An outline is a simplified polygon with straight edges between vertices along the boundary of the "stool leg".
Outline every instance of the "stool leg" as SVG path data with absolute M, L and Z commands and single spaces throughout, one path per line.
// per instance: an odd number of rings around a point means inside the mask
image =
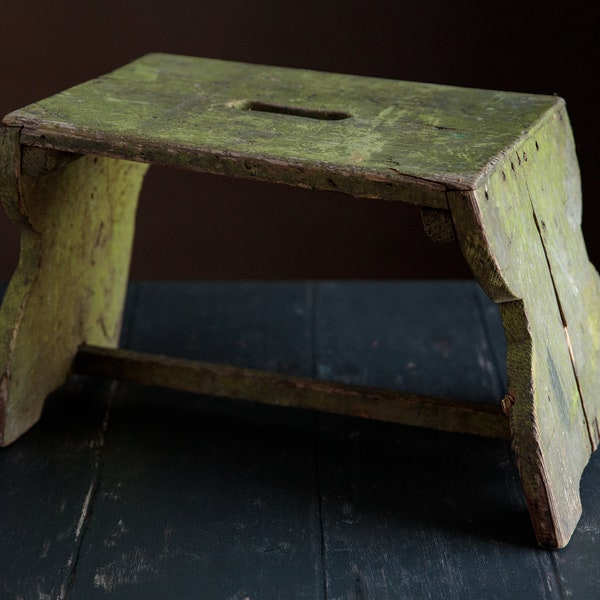
M 146 165 L 92 156 L 76 156 L 19 146 L 18 129 L 6 128 L 0 130 L 0 192 L 7 214 L 21 227 L 21 249 L 19 263 L 6 291 L 0 311 L 0 446 L 11 443 L 39 419 L 46 396 L 65 381 L 78 348 L 83 342 L 107 346 L 117 346 L 128 276 L 137 200 Z
M 507 339 L 509 392 L 503 404 L 510 419 L 512 441 L 538 543 L 547 547 L 562 547 L 568 542 L 581 514 L 579 490 L 580 477 L 599 439 L 598 429 L 600 376 L 600 279 L 588 259 L 580 228 L 581 214 L 580 180 L 572 136 L 565 108 L 561 107 L 538 128 L 526 136 L 520 146 L 501 159 L 496 169 L 476 191 L 467 193 L 455 192 L 449 193 L 449 204 L 459 242 L 465 256 L 481 286 L 500 307 Z

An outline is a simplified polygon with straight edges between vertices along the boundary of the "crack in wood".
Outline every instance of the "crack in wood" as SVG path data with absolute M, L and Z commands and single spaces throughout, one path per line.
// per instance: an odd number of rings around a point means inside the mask
M 532 198 L 527 186 L 527 191 L 532 210 L 533 218 L 543 251 L 552 285 L 554 294 L 563 326 L 567 348 L 574 378 L 579 397 L 582 410 L 586 425 L 586 429 L 592 449 L 596 447 L 589 417 L 587 412 L 582 388 L 577 369 L 574 353 L 569 334 L 568 324 L 565 315 L 553 272 L 551 263 L 543 235 L 544 224 L 538 219 Z

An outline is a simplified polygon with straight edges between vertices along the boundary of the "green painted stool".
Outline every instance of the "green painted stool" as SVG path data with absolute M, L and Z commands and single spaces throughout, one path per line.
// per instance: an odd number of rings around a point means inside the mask
M 536 536 L 541 546 L 560 547 L 566 545 L 580 517 L 579 477 L 599 442 L 600 388 L 600 282 L 587 257 L 581 230 L 580 180 L 571 130 L 563 101 L 556 97 L 467 89 L 155 54 L 6 116 L 0 138 L 0 192 L 7 213 L 21 229 L 21 256 L 0 311 L 0 442 L 6 446 L 39 420 L 45 397 L 75 371 L 269 403 L 310 408 L 460 432 L 506 437 L 512 441 Z M 263 372 L 136 353 L 117 348 L 129 267 L 138 192 L 149 163 L 349 193 L 354 196 L 419 204 L 427 232 L 436 240 L 456 239 L 477 281 L 500 308 L 508 344 L 508 395 L 494 407 L 287 377 Z

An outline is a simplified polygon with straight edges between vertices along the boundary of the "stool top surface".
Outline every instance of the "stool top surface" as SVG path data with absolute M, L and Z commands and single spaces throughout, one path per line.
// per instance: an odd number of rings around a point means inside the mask
M 335 189 L 358 196 L 398 199 L 429 206 L 442 206 L 444 189 L 475 189 L 501 155 L 527 135 L 564 101 L 558 97 L 454 87 L 163 54 L 149 54 L 112 72 L 10 113 L 4 119 L 4 125 L 21 127 L 22 144 L 247 177 L 323 189 Z

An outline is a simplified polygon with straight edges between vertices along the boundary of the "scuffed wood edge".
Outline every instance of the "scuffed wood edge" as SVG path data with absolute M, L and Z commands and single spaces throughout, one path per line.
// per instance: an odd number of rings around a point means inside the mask
M 116 146 L 112 140 L 104 139 L 96 132 L 90 137 L 77 133 L 51 129 L 23 127 L 21 142 L 28 146 L 79 154 L 90 154 L 131 161 L 245 179 L 252 179 L 310 189 L 336 192 L 355 197 L 396 201 L 434 208 L 446 208 L 445 183 L 403 174 L 396 170 L 390 170 L 386 177 L 360 167 L 342 168 L 313 161 L 294 160 L 284 161 L 277 157 L 265 156 L 249 156 L 231 149 L 224 150 L 208 147 L 158 144 L 142 137 L 123 140 Z M 465 182 L 452 184 L 468 189 L 469 181 Z

